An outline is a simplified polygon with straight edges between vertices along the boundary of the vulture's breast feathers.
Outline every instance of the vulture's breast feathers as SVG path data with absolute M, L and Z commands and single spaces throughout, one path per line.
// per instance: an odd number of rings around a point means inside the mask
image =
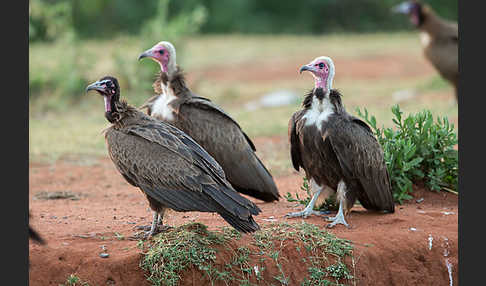
M 172 94 L 174 93 L 168 92 L 160 94 L 155 100 L 154 100 L 150 109 L 151 111 L 151 115 L 159 119 L 167 121 L 172 121 L 176 118 L 174 117 L 175 109 L 170 105 L 178 98 Z
M 302 119 L 305 119 L 305 126 L 310 126 L 315 125 L 320 132 L 323 124 L 327 121 L 331 115 L 335 113 L 335 108 L 329 97 L 324 97 L 323 95 L 319 95 L 319 93 L 322 93 L 322 89 L 316 89 L 313 93 L 312 98 L 306 101 L 310 101 L 308 106 L 307 106 Z

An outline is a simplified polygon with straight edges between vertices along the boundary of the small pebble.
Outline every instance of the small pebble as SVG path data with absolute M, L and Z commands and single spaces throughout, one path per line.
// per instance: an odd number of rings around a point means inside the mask
M 411 227 L 410 230 L 412 231 L 416 231 L 417 229 L 413 227 Z
M 424 198 L 421 198 L 416 200 L 417 203 L 422 203 L 420 202 L 424 201 Z
M 108 258 L 109 256 L 109 254 L 107 253 L 101 253 L 98 255 L 102 258 Z
M 441 212 L 445 215 L 447 215 L 456 214 L 454 212 Z

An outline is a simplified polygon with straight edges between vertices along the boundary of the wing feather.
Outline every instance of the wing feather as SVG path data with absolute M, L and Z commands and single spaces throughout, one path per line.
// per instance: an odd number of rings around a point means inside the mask
M 357 196 L 365 208 L 372 209 L 394 211 L 394 204 L 391 190 L 391 186 L 382 148 L 367 125 L 359 119 L 352 117 L 348 120 L 338 120 L 329 130 L 329 140 L 345 176 L 350 179 L 356 179 L 361 183 L 364 193 Z
M 130 183 L 139 187 L 147 194 L 161 203 L 177 211 L 192 211 L 217 212 L 224 217 L 237 216 L 232 221 L 240 223 L 232 226 L 242 231 L 246 229 L 257 229 L 258 225 L 251 219 L 252 214 L 256 215 L 261 211 L 255 204 L 238 194 L 225 179 L 223 171 L 214 159 L 189 137 L 179 130 L 173 134 L 171 130 L 176 128 L 156 123 L 147 123 L 143 125 L 138 125 L 127 128 L 126 133 L 112 129 L 106 133 L 110 156 L 120 172 Z
M 295 112 L 290 119 L 288 125 L 288 136 L 289 138 L 291 158 L 294 169 L 298 171 L 300 167 L 304 167 L 303 165 L 302 158 L 300 152 L 300 141 L 297 133 L 298 131 L 297 122 L 302 116 L 304 111 L 300 110 L 302 111 Z

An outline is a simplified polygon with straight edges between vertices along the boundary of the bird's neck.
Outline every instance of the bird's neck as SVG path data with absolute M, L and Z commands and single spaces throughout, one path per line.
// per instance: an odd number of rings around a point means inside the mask
M 431 36 L 437 35 L 440 34 L 441 28 L 441 27 L 445 25 L 445 20 L 442 19 L 437 15 L 429 8 L 427 7 L 423 7 L 421 13 L 421 17 L 422 19 L 419 24 L 418 27 L 421 31 L 425 32 Z
M 324 95 L 328 97 L 330 93 L 332 86 L 332 80 L 330 77 L 326 78 L 319 77 L 315 77 L 315 90 L 320 89 L 324 92 Z
M 121 100 L 119 101 L 118 99 L 112 102 L 112 108 L 110 111 L 106 111 L 105 114 L 106 119 L 111 123 L 117 125 L 121 124 L 121 123 L 124 119 L 133 115 L 133 114 L 138 112 L 138 110 L 134 107 L 130 106 L 125 100 Z
M 174 72 L 169 74 L 162 71 L 160 71 L 159 75 L 153 85 L 153 88 L 156 94 L 161 94 L 166 93 L 169 89 L 173 95 L 179 97 L 186 95 L 190 93 L 186 83 L 185 77 L 182 69 L 178 65 Z

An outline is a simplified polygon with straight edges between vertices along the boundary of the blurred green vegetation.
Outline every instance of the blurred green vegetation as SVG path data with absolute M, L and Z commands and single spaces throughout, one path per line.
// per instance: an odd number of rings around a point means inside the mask
M 457 106 L 454 102 L 451 88 L 431 67 L 423 57 L 417 32 L 411 29 L 406 17 L 394 17 L 409 31 L 358 33 L 341 33 L 345 26 L 328 33 L 324 30 L 310 28 L 311 16 L 320 5 L 341 5 L 339 1 L 305 1 L 295 4 L 293 10 L 285 3 L 270 5 L 273 1 L 197 1 L 160 0 L 156 1 L 92 1 L 30 0 L 29 60 L 29 151 L 31 160 L 54 161 L 61 158 L 72 158 L 79 161 L 106 155 L 106 146 L 101 131 L 109 125 L 103 115 L 102 99 L 94 94 L 85 94 L 85 86 L 105 75 L 111 75 L 119 78 L 122 94 L 133 106 L 139 106 L 153 94 L 152 83 L 159 66 L 151 60 L 137 61 L 138 55 L 161 40 L 171 41 L 177 48 L 177 60 L 186 72 L 190 86 L 197 94 L 211 99 L 233 116 L 258 146 L 257 153 L 274 175 L 289 174 L 292 169 L 288 152 L 287 131 L 288 118 L 300 107 L 300 97 L 294 104 L 271 108 L 247 109 L 244 105 L 261 99 L 265 94 L 279 90 L 293 91 L 299 97 L 313 86 L 311 76 L 298 75 L 298 68 L 319 55 L 330 55 L 335 61 L 337 73 L 334 86 L 343 92 L 346 108 L 351 112 L 357 107 L 365 107 L 388 127 L 392 125 L 388 107 L 400 101 L 400 107 L 407 113 L 429 108 L 434 115 L 447 116 L 451 122 L 457 122 Z M 289 11 L 277 26 L 271 18 L 278 16 L 280 8 L 294 11 L 292 18 Z M 412 98 L 396 99 L 394 93 L 404 90 L 412 94 Z M 336 15 L 317 20 L 324 23 L 339 22 Z M 385 1 L 380 3 L 388 14 L 389 6 L 400 1 Z M 313 2 L 309 9 L 303 6 Z M 213 35 L 227 31 L 233 33 Z M 266 31 L 273 34 L 257 34 Z
M 111 21 L 103 14 L 116 15 L 135 14 L 130 11 L 140 9 L 139 4 L 133 5 L 137 2 L 123 1 L 83 1 L 82 5 L 77 1 L 62 1 L 30 0 L 30 6 L 29 37 L 30 41 L 29 52 L 29 97 L 36 102 L 41 103 L 40 108 L 44 110 L 61 110 L 70 105 L 79 103 L 79 99 L 88 83 L 97 79 L 88 73 L 101 63 L 108 62 L 114 63 L 118 72 L 116 76 L 123 83 L 123 87 L 135 93 L 150 92 L 153 78 L 159 67 L 154 64 L 133 64 L 138 54 L 154 45 L 161 40 L 168 40 L 178 47 L 178 53 L 183 54 L 185 36 L 197 33 L 207 17 L 206 9 L 201 5 L 193 5 L 186 10 L 182 10 L 168 17 L 170 0 L 149 1 L 153 4 L 150 9 L 153 13 L 141 24 L 132 56 L 127 57 L 126 40 L 122 35 L 131 33 L 133 28 L 125 28 L 126 22 L 117 24 L 116 20 Z M 88 24 L 85 31 L 77 26 L 79 13 L 91 14 L 91 12 L 110 24 L 105 24 L 94 21 L 89 23 L 96 23 L 98 30 L 97 34 L 108 36 L 91 40 L 87 36 Z M 110 53 L 99 53 L 97 41 L 104 40 L 120 46 L 112 46 Z M 125 29 L 123 34 L 112 32 L 120 29 Z M 90 18 L 89 16 L 83 17 L 83 21 Z M 138 16 L 132 19 L 140 21 Z M 96 75 L 100 77 L 108 73 Z
M 127 1 L 119 0 L 30 0 L 31 7 L 30 16 L 30 40 L 48 40 L 57 36 L 62 30 L 72 26 L 78 35 L 83 38 L 109 38 L 128 33 L 137 36 L 156 15 L 160 13 L 160 5 L 167 5 L 164 16 L 169 21 L 183 13 L 192 10 L 196 7 L 208 15 L 207 20 L 201 26 L 200 32 L 206 34 L 222 33 L 307 34 L 317 34 L 335 32 L 360 32 L 393 31 L 412 28 L 406 16 L 391 13 L 390 8 L 403 0 L 311 0 L 291 1 L 269 0 L 232 0 L 228 1 L 208 0 L 157 1 L 149 0 Z M 448 19 L 457 20 L 458 0 L 425 0 L 438 14 Z M 166 27 L 162 25 L 157 28 L 162 30 Z M 199 16 L 189 14 L 189 18 Z

